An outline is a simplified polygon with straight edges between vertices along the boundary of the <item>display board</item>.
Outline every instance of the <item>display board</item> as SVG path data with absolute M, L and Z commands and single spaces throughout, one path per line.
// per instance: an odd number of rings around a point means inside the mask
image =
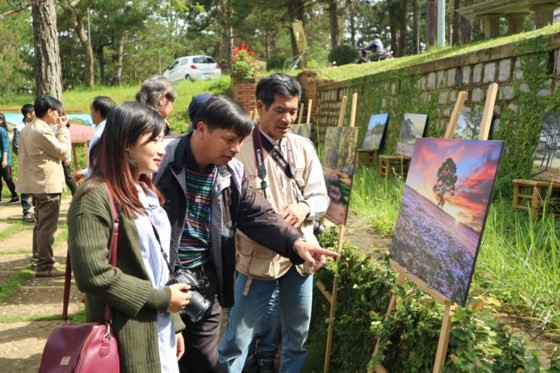
M 372 150 L 379 150 L 388 119 L 388 113 L 383 113 L 381 114 L 372 114 L 369 121 L 367 131 L 365 135 L 363 144 L 362 148 Z
M 560 113 L 547 113 L 545 117 L 538 144 L 533 157 L 532 177 L 539 180 L 548 181 L 556 183 L 560 183 Z
M 404 119 L 400 131 L 399 141 L 397 145 L 396 154 L 410 157 L 412 154 L 416 140 L 423 137 L 423 135 L 427 120 L 427 114 L 414 114 L 408 113 L 404 115 Z
M 312 124 L 310 123 L 303 123 L 299 124 L 293 124 L 292 127 L 292 132 L 306 138 L 310 139 L 311 135 L 312 128 Z
M 330 203 L 326 214 L 330 219 L 339 224 L 346 224 L 347 214 L 350 202 L 350 198 L 355 161 L 359 134 L 359 128 L 353 127 L 329 127 L 326 132 L 322 166 L 329 197 Z
M 489 206 L 495 178 L 503 147 L 503 141 L 458 140 L 425 138 L 417 140 L 414 149 L 390 252 L 391 258 L 401 266 L 427 284 L 427 285 L 458 304 L 464 306 L 466 302 Z
M 482 113 L 475 109 L 473 110 L 465 108 L 461 113 L 458 120 L 455 130 L 453 134 L 453 139 L 469 140 L 473 140 L 478 139 L 480 131 L 482 120 Z

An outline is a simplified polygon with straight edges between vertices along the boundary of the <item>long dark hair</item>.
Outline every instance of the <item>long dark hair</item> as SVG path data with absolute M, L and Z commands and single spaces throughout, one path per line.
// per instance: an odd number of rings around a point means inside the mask
M 8 130 L 6 121 L 5 116 L 3 113 L 0 113 L 1 127 L 5 128 L 6 130 L 7 132 Z
M 136 102 L 126 102 L 112 109 L 107 118 L 106 125 L 99 141 L 93 150 L 91 163 L 93 174 L 90 186 L 84 190 L 85 194 L 100 182 L 106 183 L 113 195 L 117 211 L 132 219 L 145 213 L 144 208 L 138 197 L 136 186 L 137 181 L 144 182 L 149 188 L 155 192 L 162 204 L 163 197 L 153 184 L 150 175 L 139 175 L 136 166 L 129 161 L 127 148 L 136 143 L 141 136 L 150 133 L 151 135 L 148 141 L 152 141 L 162 133 L 165 123 L 162 117 L 153 109 Z

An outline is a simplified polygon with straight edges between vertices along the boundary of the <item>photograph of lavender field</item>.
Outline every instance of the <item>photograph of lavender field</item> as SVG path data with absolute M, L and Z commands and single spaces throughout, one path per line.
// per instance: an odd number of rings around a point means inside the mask
M 331 220 L 339 224 L 346 224 L 347 216 L 350 203 L 350 199 L 357 148 L 359 133 L 360 128 L 354 127 L 328 127 L 326 132 L 322 163 L 324 176 L 330 201 L 326 214 Z
M 400 131 L 399 140 L 397 144 L 396 154 L 410 157 L 412 154 L 416 140 L 423 137 L 424 132 L 427 120 L 427 114 L 414 114 L 408 113 L 404 115 L 404 119 Z
M 380 146 L 386 125 L 387 124 L 388 114 L 384 113 L 382 114 L 372 114 L 369 121 L 367 131 L 364 138 L 363 149 L 378 150 Z
M 461 306 L 465 305 L 474 269 L 497 171 L 503 147 L 503 141 L 458 140 L 422 138 L 416 142 L 402 200 L 390 253 L 391 258 L 423 281 L 429 286 Z

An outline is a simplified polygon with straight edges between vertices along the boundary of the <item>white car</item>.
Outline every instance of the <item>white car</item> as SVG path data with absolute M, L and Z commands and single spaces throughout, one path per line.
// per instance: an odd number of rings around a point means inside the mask
M 162 75 L 171 81 L 176 81 L 184 79 L 189 80 L 203 80 L 217 78 L 221 77 L 222 73 L 220 66 L 212 57 L 200 55 L 198 56 L 188 56 L 179 58 L 170 65 Z

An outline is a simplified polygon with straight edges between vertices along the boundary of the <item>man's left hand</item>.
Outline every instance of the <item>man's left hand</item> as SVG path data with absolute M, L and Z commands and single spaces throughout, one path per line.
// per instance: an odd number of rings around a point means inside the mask
M 185 351 L 185 347 L 184 338 L 181 332 L 177 333 L 176 334 L 176 351 L 177 361 L 180 360 L 183 355 Z
M 285 222 L 291 225 L 295 228 L 297 228 L 303 223 L 310 212 L 309 206 L 305 203 L 301 202 L 297 204 L 292 204 L 286 205 L 281 209 L 280 214 L 284 219 Z
M 294 249 L 302 259 L 304 259 L 310 268 L 313 273 L 318 270 L 325 265 L 327 261 L 325 256 L 337 257 L 340 255 L 335 252 L 328 250 L 322 248 L 316 245 L 306 241 L 302 240 L 297 240 L 294 244 Z

